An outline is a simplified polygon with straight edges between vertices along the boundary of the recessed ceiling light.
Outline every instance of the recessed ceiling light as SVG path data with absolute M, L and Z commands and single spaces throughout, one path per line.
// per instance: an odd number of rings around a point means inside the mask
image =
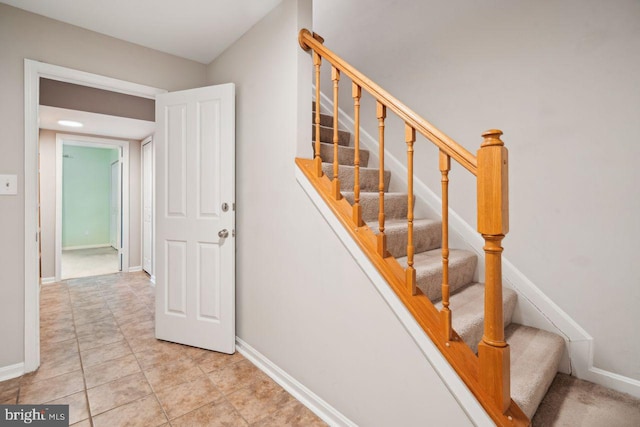
M 64 120 L 59 120 L 58 123 L 59 125 L 71 127 L 81 127 L 84 125 L 81 123 L 76 121 Z

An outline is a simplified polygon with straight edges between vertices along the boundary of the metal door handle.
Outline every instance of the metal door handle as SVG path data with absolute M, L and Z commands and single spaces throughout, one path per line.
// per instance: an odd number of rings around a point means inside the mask
M 227 229 L 223 229 L 218 232 L 218 236 L 221 238 L 227 238 L 229 235 L 229 233 Z

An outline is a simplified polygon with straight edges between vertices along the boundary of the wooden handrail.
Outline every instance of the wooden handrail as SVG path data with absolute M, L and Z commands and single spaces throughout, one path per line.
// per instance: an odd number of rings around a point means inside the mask
M 310 49 L 319 54 L 352 80 L 356 84 L 374 96 L 376 100 L 397 114 L 402 120 L 437 146 L 441 150 L 459 163 L 475 176 L 477 172 L 477 158 L 462 146 L 439 130 L 433 125 L 422 118 L 412 110 L 379 86 L 373 82 L 344 60 L 328 49 L 307 29 L 302 29 L 299 34 L 299 44 L 306 52 Z

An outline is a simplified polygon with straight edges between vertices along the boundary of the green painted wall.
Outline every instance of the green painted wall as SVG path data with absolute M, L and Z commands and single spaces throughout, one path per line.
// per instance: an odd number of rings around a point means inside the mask
M 117 159 L 117 149 L 108 149 L 63 145 L 63 152 L 62 237 L 62 244 L 63 248 L 80 246 L 109 244 L 110 228 L 109 201 L 110 197 L 110 179 L 112 159 Z

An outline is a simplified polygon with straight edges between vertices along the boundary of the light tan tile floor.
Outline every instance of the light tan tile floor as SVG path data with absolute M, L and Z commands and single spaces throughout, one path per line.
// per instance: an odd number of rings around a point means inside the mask
M 239 353 L 229 355 L 157 340 L 154 336 L 154 289 L 145 273 L 121 273 L 109 275 L 67 280 L 41 287 L 41 366 L 36 372 L 0 383 L 0 404 L 29 403 L 70 404 L 70 425 L 86 427 L 153 426 L 325 426 L 322 421 Z

